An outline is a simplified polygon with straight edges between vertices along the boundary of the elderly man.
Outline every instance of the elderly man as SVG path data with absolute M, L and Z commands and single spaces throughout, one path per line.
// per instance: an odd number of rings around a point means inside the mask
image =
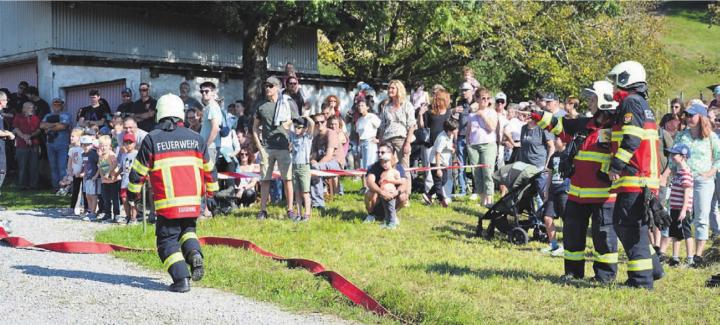
M 132 117 L 126 117 L 123 122 L 123 131 L 117 134 L 117 139 L 118 143 L 123 143 L 124 136 L 128 133 L 135 135 L 136 139 L 136 144 L 140 144 L 148 133 L 138 127 L 136 120 Z M 122 146 L 120 150 L 124 150 Z
M 369 167 L 366 176 L 366 182 L 368 190 L 365 196 L 365 204 L 368 214 L 364 222 L 367 223 L 374 222 L 377 217 L 383 217 L 384 221 L 383 228 L 390 229 L 396 229 L 399 225 L 399 221 L 397 217 L 397 211 L 408 204 L 409 196 L 409 192 L 410 186 L 408 181 L 409 177 L 405 172 L 404 168 L 397 161 L 396 155 L 392 146 L 385 143 L 378 146 L 378 161 Z M 399 174 L 402 184 L 395 185 L 395 191 L 389 191 L 381 181 L 387 175 L 387 172 L 394 168 Z
M 253 139 L 261 157 L 260 167 L 261 171 L 261 207 L 256 219 L 262 220 L 267 217 L 266 209 L 275 163 L 277 162 L 279 170 L 283 183 L 286 198 L 288 217 L 293 219 L 293 194 L 291 160 L 287 131 L 283 128 L 282 123 L 297 117 L 297 108 L 295 102 L 288 96 L 280 95 L 281 82 L 277 77 L 268 77 L 264 83 L 265 98 L 258 100 L 254 107 L 255 116 L 253 128 Z
M 51 178 L 52 186 L 55 190 L 59 189 L 59 182 L 64 178 L 66 173 L 68 150 L 69 150 L 71 117 L 68 113 L 64 112 L 64 100 L 60 98 L 56 98 L 52 100 L 51 113 L 45 116 L 40 124 L 40 128 L 44 130 L 46 135 L 46 144 L 51 172 Z

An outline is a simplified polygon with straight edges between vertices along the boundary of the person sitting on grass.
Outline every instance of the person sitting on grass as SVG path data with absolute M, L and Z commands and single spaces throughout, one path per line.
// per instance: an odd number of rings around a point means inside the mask
M 256 187 L 258 183 L 258 178 L 241 178 L 236 186 L 236 197 L 240 206 L 248 207 L 256 201 L 257 195 Z M 238 169 L 239 172 L 255 172 L 255 170 L 258 166 L 254 164 L 255 156 L 250 146 L 241 146 L 241 149 L 238 155 L 239 164 Z
M 288 131 L 288 135 L 292 147 L 293 179 L 293 187 L 295 191 L 296 205 L 293 222 L 304 222 L 308 221 L 311 215 L 310 180 L 310 160 L 314 129 L 314 121 L 308 115 L 289 121 L 284 125 Z M 294 130 L 290 131 L 290 124 L 294 124 Z
M 695 252 L 695 248 L 691 230 L 692 221 L 693 191 L 693 176 L 688 166 L 687 161 L 690 156 L 690 148 L 684 144 L 677 144 L 666 151 L 671 154 L 671 158 L 677 167 L 672 179 L 670 190 L 670 210 L 672 221 L 669 230 L 669 236 L 672 240 L 672 257 L 668 262 L 669 267 L 680 265 L 679 253 L 681 240 L 686 240 L 686 245 L 687 261 L 688 265 L 692 265 Z
M 370 166 L 366 175 L 366 183 L 368 187 L 368 191 L 365 195 L 365 202 L 368 215 L 365 219 L 365 223 L 375 222 L 376 217 L 382 217 L 384 220 L 383 228 L 390 229 L 395 229 L 399 225 L 399 221 L 397 217 L 397 211 L 401 208 L 407 205 L 409 197 L 407 176 L 403 167 L 398 163 L 398 159 L 393 147 L 386 143 L 382 143 L 378 148 L 378 161 Z M 382 184 L 383 177 L 383 173 L 391 169 L 396 169 L 401 179 L 394 185 L 396 192 L 388 192 Z
M 443 124 L 444 131 L 439 134 L 435 139 L 430 155 L 431 158 L 430 167 L 448 167 L 451 163 L 451 157 L 455 150 L 454 143 L 458 134 L 458 121 L 451 119 L 447 119 Z M 431 205 L 433 195 L 437 195 L 440 203 L 443 207 L 447 207 L 446 195 L 444 192 L 443 187 L 447 181 L 448 173 L 439 168 L 431 171 L 433 186 L 428 192 L 423 193 L 422 197 L 426 204 Z

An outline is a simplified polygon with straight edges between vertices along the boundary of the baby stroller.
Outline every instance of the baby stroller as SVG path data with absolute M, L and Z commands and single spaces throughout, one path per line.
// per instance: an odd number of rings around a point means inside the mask
M 547 241 L 547 231 L 541 223 L 535 198 L 538 193 L 535 184 L 536 180 L 544 173 L 534 166 L 523 162 L 516 162 L 505 166 L 494 173 L 493 179 L 509 189 L 507 194 L 489 208 L 484 215 L 479 216 L 476 232 L 477 237 L 483 236 L 482 220 L 490 220 L 490 224 L 483 237 L 489 240 L 494 237 L 495 229 L 505 234 L 510 242 L 517 245 L 527 244 L 530 239 L 529 233 L 532 229 L 532 240 Z M 527 218 L 521 218 L 524 214 Z

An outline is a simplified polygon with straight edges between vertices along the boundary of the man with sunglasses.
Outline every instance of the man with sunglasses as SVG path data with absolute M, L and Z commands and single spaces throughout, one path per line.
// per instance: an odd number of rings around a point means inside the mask
M 132 112 L 134 119 L 137 121 L 139 128 L 149 133 L 156 125 L 155 119 L 157 100 L 150 96 L 150 86 L 147 82 L 142 82 L 139 88 L 140 98 L 133 103 Z
M 337 132 L 329 128 L 327 116 L 321 113 L 314 116 L 314 121 L 317 129 L 317 133 L 313 138 L 310 154 L 310 164 L 313 169 L 320 170 L 337 170 L 342 169 L 339 163 L 342 150 Z M 311 197 L 313 207 L 325 209 L 324 191 L 325 192 L 323 179 L 319 177 L 313 177 L 311 180 Z
M 265 98 L 258 100 L 254 107 L 255 117 L 253 127 L 253 139 L 261 157 L 260 167 L 261 171 L 261 208 L 257 216 L 258 221 L 267 218 L 266 208 L 269 195 L 270 185 L 273 178 L 274 167 L 276 162 L 282 179 L 287 205 L 288 217 L 293 218 L 293 193 L 291 159 L 289 148 L 290 144 L 288 136 L 281 123 L 298 117 L 296 104 L 290 97 L 280 94 L 281 83 L 277 77 L 268 77 L 263 85 Z
M 384 220 L 383 228 L 390 229 L 396 229 L 399 225 L 399 221 L 397 218 L 397 211 L 406 206 L 409 199 L 409 188 L 405 171 L 401 164 L 397 163 L 393 146 L 384 143 L 378 146 L 378 160 L 368 168 L 366 176 L 366 185 L 368 189 L 365 195 L 365 205 L 369 215 L 365 218 L 364 223 L 369 223 L 374 222 L 378 217 Z M 391 168 L 395 168 L 399 173 L 402 180 L 406 180 L 400 185 L 398 185 L 396 193 L 389 193 L 381 187 L 381 178 L 383 173 Z
M 303 115 L 303 111 L 310 108 L 309 105 L 309 101 L 306 101 L 306 97 L 302 90 L 297 77 L 293 75 L 286 78 L 286 87 L 283 91 L 283 94 L 289 96 L 294 100 L 299 111 L 296 113 L 299 115 Z
M 123 118 L 132 115 L 132 109 L 134 104 L 132 100 L 132 91 L 130 88 L 126 88 L 121 91 L 121 104 L 117 107 L 116 112 L 119 112 Z

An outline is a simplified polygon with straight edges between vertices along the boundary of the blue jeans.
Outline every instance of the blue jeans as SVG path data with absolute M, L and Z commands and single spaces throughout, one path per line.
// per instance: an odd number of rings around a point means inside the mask
M 18 187 L 21 189 L 25 189 L 30 188 L 34 189 L 38 188 L 39 178 L 38 162 L 39 158 L 39 147 L 35 146 L 30 147 L 17 148 L 15 153 L 18 166 Z
M 464 166 L 466 162 L 466 141 L 465 137 L 459 137 L 456 143 L 456 155 L 458 162 L 461 166 Z M 457 173 L 458 173 L 457 178 L 457 194 L 466 194 L 466 185 L 465 172 L 464 168 L 460 169 L 456 169 Z M 445 193 L 449 194 L 452 192 L 447 192 Z
M 711 230 L 714 235 L 720 235 L 720 212 L 718 209 L 718 204 L 720 200 L 720 173 L 716 173 L 715 182 L 714 194 L 712 198 L 711 205 L 709 221 Z
M 693 200 L 693 212 L 694 218 L 693 223 L 695 227 L 695 238 L 698 240 L 708 240 L 709 231 L 708 227 L 709 223 L 709 218 L 711 207 L 711 202 L 715 187 L 715 178 L 707 179 L 701 176 L 694 177 Z
M 69 149 L 67 144 L 53 144 L 47 143 L 47 150 L 50 168 L 51 170 L 51 184 L 53 188 L 59 188 L 59 182 L 66 176 L 66 172 L 68 157 L 68 149 Z
M 360 163 L 360 168 L 367 169 L 373 164 L 377 161 L 377 143 L 375 143 L 371 140 L 361 140 L 359 148 L 361 156 Z
M 324 192 L 324 185 L 323 178 L 319 177 L 311 177 L 311 201 L 313 207 L 323 208 L 325 207 Z M 340 169 L 338 162 L 333 160 L 326 162 L 322 163 L 318 163 L 313 169 L 321 170 L 336 169 L 334 170 Z

